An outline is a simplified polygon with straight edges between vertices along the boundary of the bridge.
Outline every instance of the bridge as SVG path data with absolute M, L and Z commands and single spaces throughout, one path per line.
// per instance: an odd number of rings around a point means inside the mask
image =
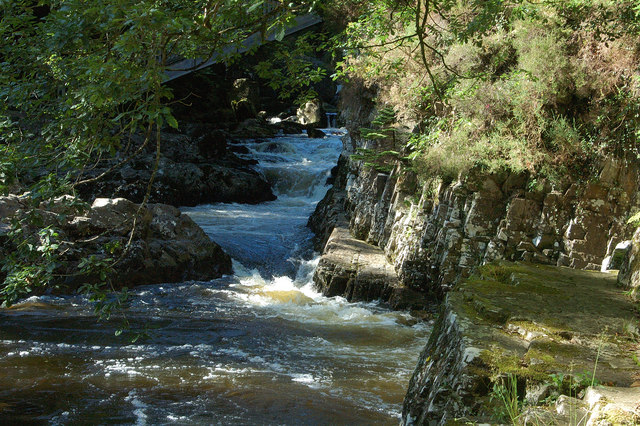
M 243 42 L 241 47 L 235 46 L 229 46 L 213 54 L 209 59 L 182 59 L 178 58 L 170 63 L 165 73 L 166 77 L 165 82 L 170 81 L 204 68 L 219 62 L 227 55 L 233 53 L 243 53 L 251 49 L 264 43 L 276 40 L 276 34 L 274 30 L 264 36 L 260 33 L 255 33 L 250 36 Z M 313 13 L 296 17 L 294 25 L 288 27 L 285 31 L 284 36 L 290 35 L 322 22 L 321 18 Z

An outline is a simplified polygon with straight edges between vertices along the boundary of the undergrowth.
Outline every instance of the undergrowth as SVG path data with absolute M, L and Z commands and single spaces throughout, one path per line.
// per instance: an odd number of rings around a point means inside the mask
M 450 179 L 475 168 L 489 172 L 524 172 L 533 177 L 558 182 L 568 177 L 588 179 L 594 176 L 602 158 L 613 155 L 629 160 L 638 159 L 637 143 L 640 124 L 640 73 L 637 67 L 640 49 L 637 14 L 640 7 L 633 1 L 584 0 L 527 2 L 508 0 L 500 2 L 426 2 L 433 8 L 422 18 L 426 24 L 415 28 L 415 15 L 421 11 L 397 4 L 393 8 L 380 1 L 372 2 L 371 10 L 349 25 L 345 45 L 348 54 L 341 64 L 342 76 L 352 81 L 357 80 L 377 89 L 376 102 L 380 105 L 392 106 L 399 120 L 418 123 L 418 129 L 398 151 L 405 149 L 412 166 L 424 176 L 438 176 Z M 389 136 L 388 132 L 372 132 L 368 136 Z M 420 52 L 426 45 L 426 55 Z

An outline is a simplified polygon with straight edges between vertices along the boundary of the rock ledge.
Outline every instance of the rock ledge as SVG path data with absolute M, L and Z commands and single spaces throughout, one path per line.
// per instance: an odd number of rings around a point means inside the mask
M 314 281 L 317 287 L 327 296 L 342 296 L 351 301 L 366 301 L 381 300 L 390 304 L 394 309 L 423 308 L 425 303 L 423 296 L 401 284 L 392 265 L 387 260 L 383 250 L 378 247 L 356 239 L 351 236 L 345 218 L 337 222 L 325 246 L 323 255 L 320 260 L 314 276 Z
M 633 302 L 616 285 L 616 275 L 598 272 L 573 270 L 568 268 L 504 262 L 486 265 L 447 295 L 438 321 L 411 380 L 403 409 L 403 424 L 445 424 L 460 418 L 473 422 L 492 421 L 495 410 L 495 397 L 492 405 L 490 395 L 493 385 L 507 375 L 517 379 L 519 397 L 537 403 L 554 392 L 565 393 L 558 386 L 568 386 L 569 377 L 583 388 L 592 383 L 590 375 L 594 370 L 598 382 L 625 388 L 638 384 L 640 370 L 632 358 L 640 356 L 639 336 Z M 554 384 L 553 375 L 568 378 Z M 546 396 L 538 391 L 541 386 L 547 386 Z M 572 393 L 579 394 L 581 388 L 575 387 Z

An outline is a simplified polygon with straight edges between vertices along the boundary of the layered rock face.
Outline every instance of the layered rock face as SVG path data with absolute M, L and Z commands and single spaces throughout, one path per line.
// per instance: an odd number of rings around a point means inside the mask
M 348 158 L 347 150 L 336 186 L 319 206 L 318 211 L 324 214 L 333 209 L 343 207 L 348 217 L 350 229 L 355 237 L 382 248 L 394 266 L 402 283 L 417 290 L 442 295 L 460 279 L 468 276 L 476 266 L 496 259 L 519 260 L 583 269 L 599 270 L 618 244 L 630 238 L 633 229 L 626 222 L 632 207 L 637 206 L 638 170 L 611 159 L 603 165 L 598 182 L 566 184 L 564 188 L 541 187 L 533 189 L 527 188 L 527 178 L 520 175 L 492 175 L 472 174 L 462 180 L 448 183 L 430 181 L 420 188 L 414 174 L 397 167 L 390 173 L 381 173 Z M 332 221 L 315 218 L 310 223 L 317 234 L 326 236 Z M 362 143 L 346 140 L 345 147 Z
M 55 271 L 61 277 L 56 283 L 63 292 L 73 289 L 94 278 L 78 274 L 80 260 L 94 255 L 97 259 L 111 259 L 109 263 L 116 261 L 110 280 L 117 287 L 159 283 L 178 282 L 186 280 L 209 280 L 232 272 L 231 259 L 216 243 L 212 242 L 200 227 L 189 217 L 174 207 L 162 204 L 150 204 L 144 207 L 124 199 L 96 199 L 89 209 L 73 204 L 71 197 L 59 198 L 50 203 L 42 203 L 37 209 L 29 208 L 25 199 L 16 196 L 0 197 L 0 212 L 4 227 L 5 235 L 0 241 L 3 250 L 12 251 L 11 242 L 6 236 L 6 221 L 12 217 L 20 217 L 26 214 L 37 218 L 38 227 L 25 222 L 23 232 L 27 235 L 36 235 L 40 229 L 49 226 L 57 231 L 53 241 L 58 245 L 56 253 L 65 269 Z
M 593 271 L 618 268 L 634 228 L 626 223 L 630 213 L 638 208 L 638 167 L 611 158 L 601 165 L 597 180 L 589 182 L 569 182 L 553 187 L 543 184 L 531 186 L 524 174 L 490 175 L 474 172 L 456 182 L 429 181 L 421 184 L 413 173 L 397 166 L 388 174 L 349 158 L 356 148 L 376 148 L 375 142 L 347 138 L 333 187 L 319 204 L 309 223 L 317 237 L 317 249 L 325 250 L 314 282 L 328 294 L 341 294 L 353 300 L 381 299 L 394 305 L 390 287 L 414 291 L 400 306 L 410 307 L 444 299 L 439 320 L 416 368 L 404 405 L 403 424 L 447 424 L 462 419 L 479 422 L 493 421 L 495 406 L 490 403 L 490 393 L 498 374 L 513 373 L 520 398 L 535 400 L 538 390 L 556 374 L 593 372 L 595 358 L 601 359 L 596 374 L 601 380 L 624 388 L 640 378 L 631 356 L 640 357 L 637 322 L 631 301 L 617 288 L 615 276 Z M 622 284 L 637 289 L 640 278 L 640 244 L 638 234 L 623 263 Z M 479 279 L 473 272 L 506 260 L 526 262 L 510 267 L 504 276 Z M 532 413 L 557 424 L 564 424 L 567 398 L 561 398 L 556 412 Z M 368 258 L 369 268 L 386 272 L 374 275 L 360 274 L 359 252 L 369 252 L 379 249 L 377 256 Z M 554 394 L 575 392 L 560 389 Z M 458 284 L 461 291 L 449 292 Z

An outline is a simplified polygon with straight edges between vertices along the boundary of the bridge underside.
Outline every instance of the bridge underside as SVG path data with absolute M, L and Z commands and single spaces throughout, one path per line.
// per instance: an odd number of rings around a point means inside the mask
M 264 38 L 258 33 L 253 34 L 243 42 L 243 46 L 239 48 L 236 46 L 224 48 L 221 52 L 217 52 L 207 59 L 183 59 L 171 64 L 165 72 L 166 76 L 165 83 L 204 68 L 219 62 L 227 55 L 233 53 L 244 53 L 252 48 L 276 39 L 276 35 L 273 31 Z M 323 21 L 319 16 L 312 14 L 308 14 L 296 17 L 295 25 L 288 28 L 285 32 L 285 37 L 308 28 Z

